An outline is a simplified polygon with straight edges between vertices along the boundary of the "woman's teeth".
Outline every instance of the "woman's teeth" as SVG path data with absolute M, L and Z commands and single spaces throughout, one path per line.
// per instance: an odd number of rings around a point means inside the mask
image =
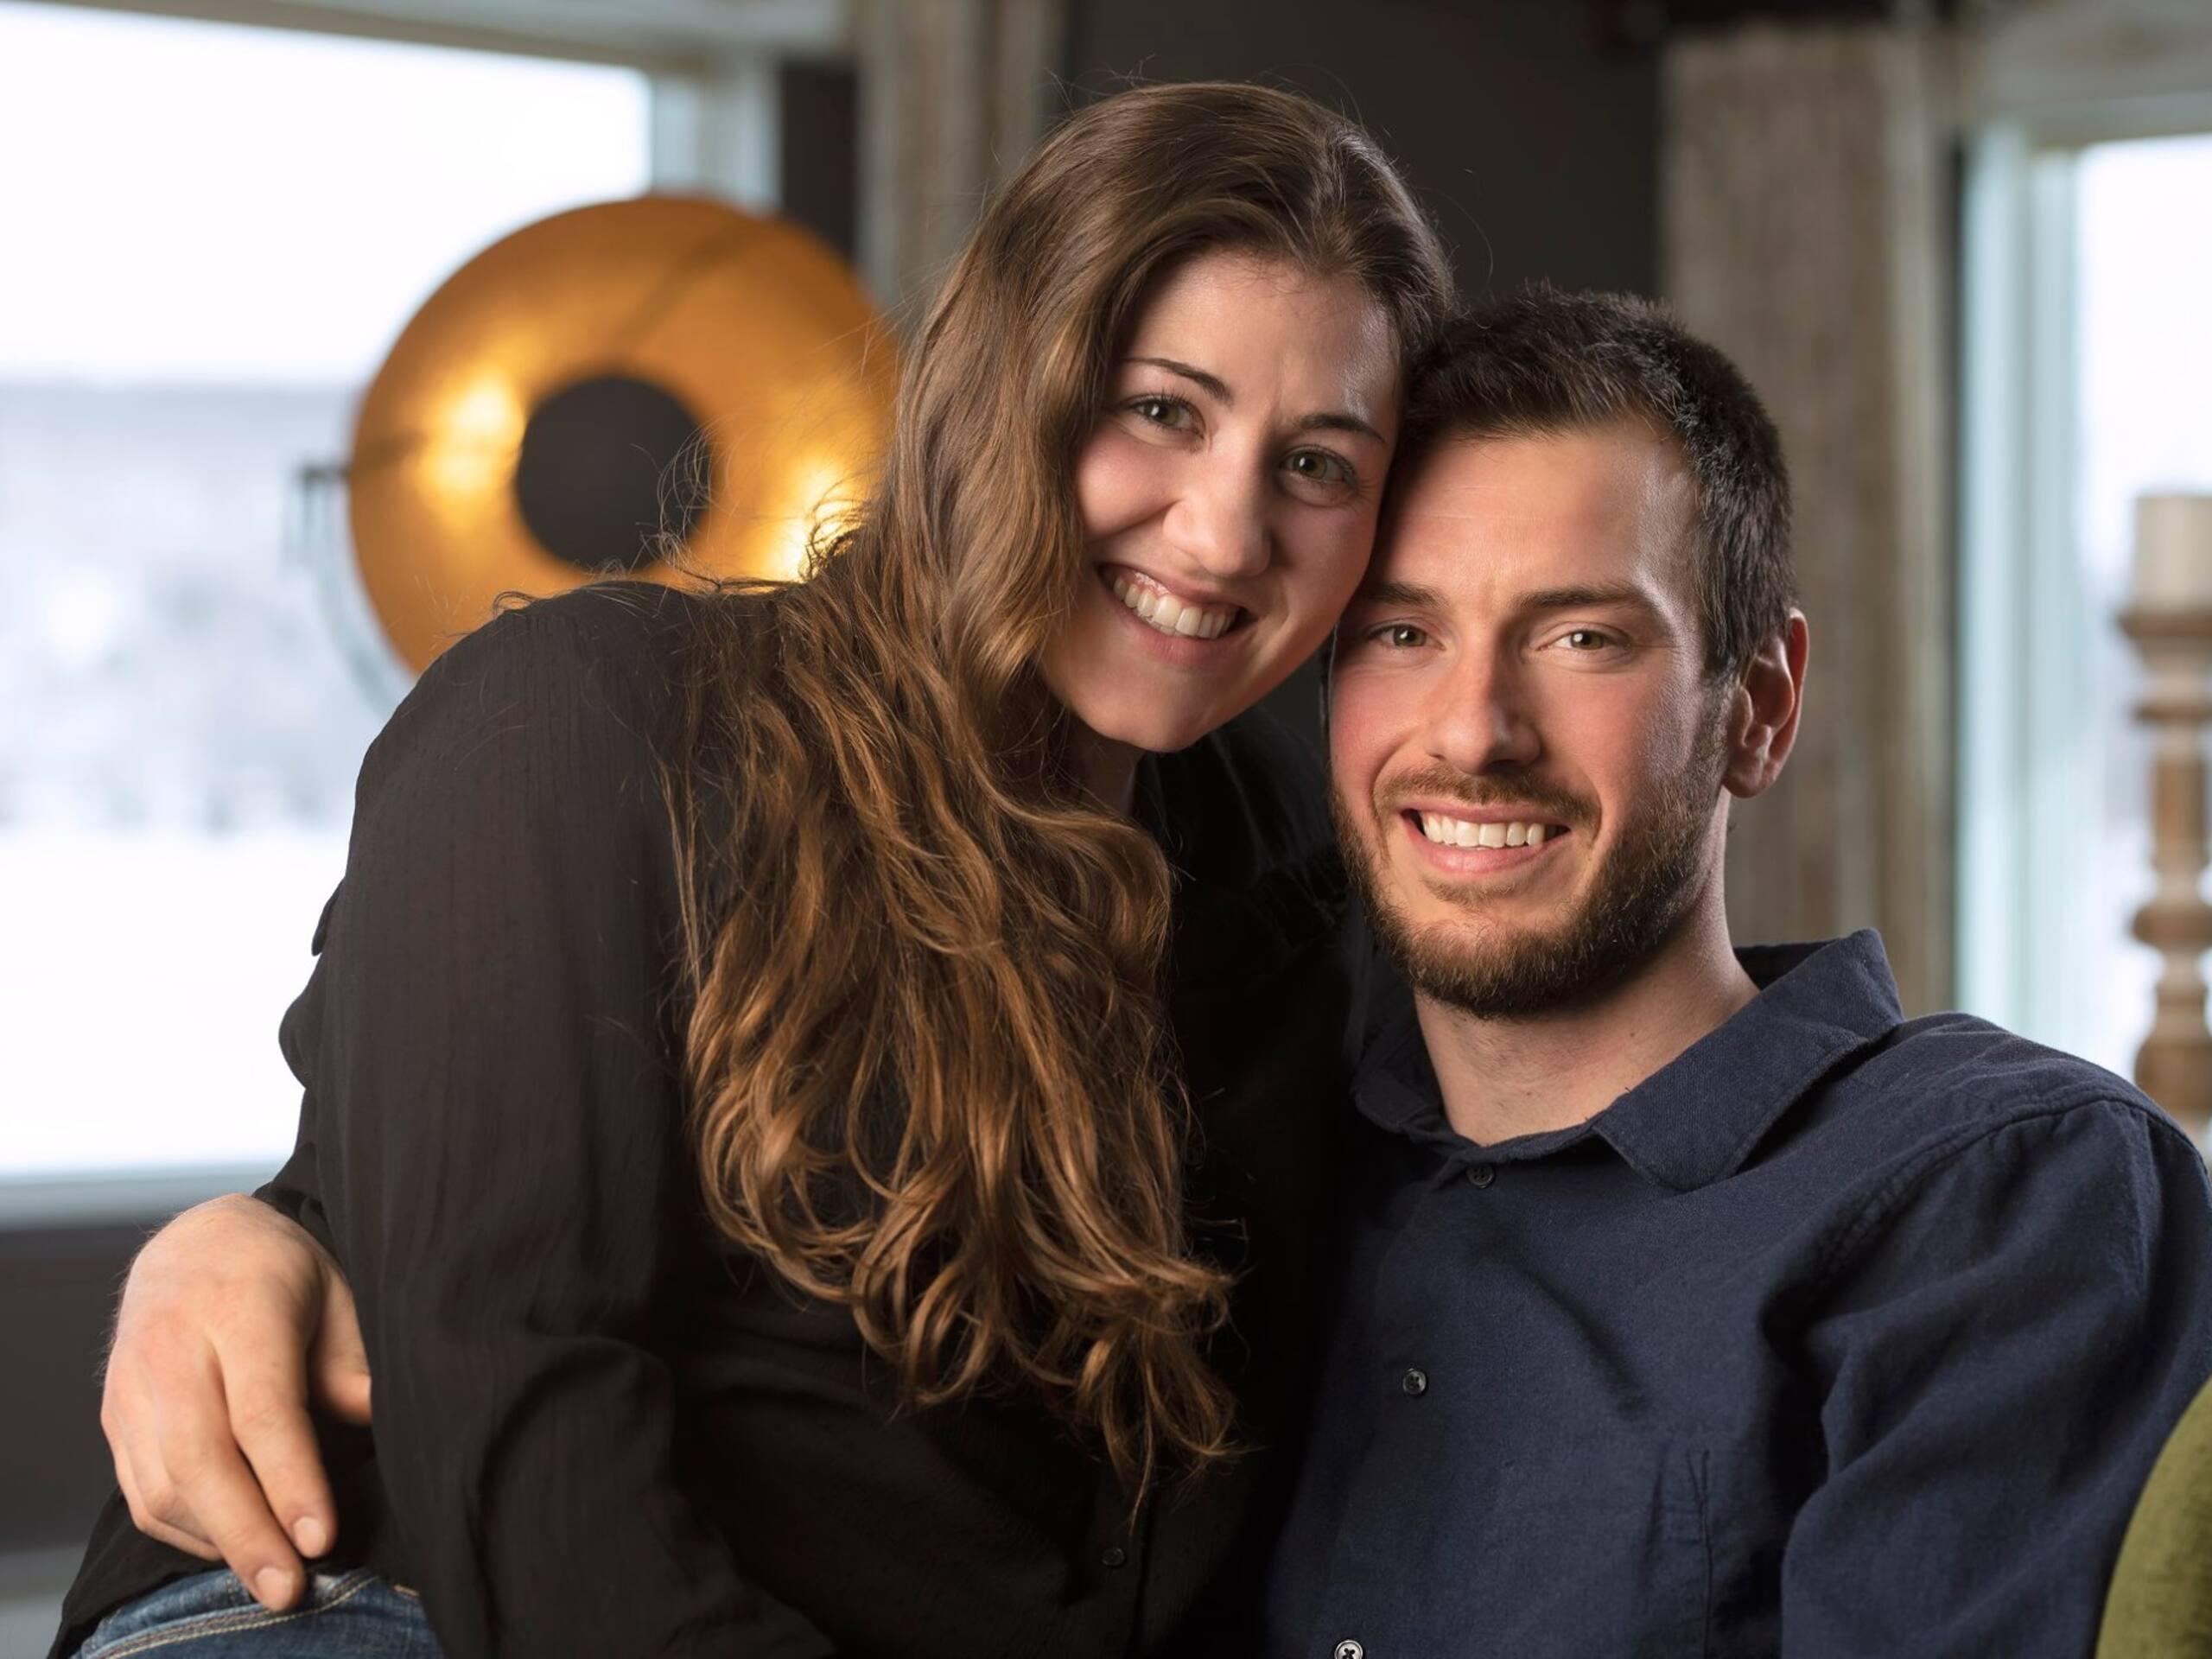
M 1158 631 L 1179 637 L 1211 639 L 1219 637 L 1236 619 L 1239 610 L 1235 607 L 1208 607 L 1186 603 L 1165 592 L 1138 585 L 1124 578 L 1116 577 L 1112 588 L 1122 604 Z
M 1425 835 L 1432 842 L 1446 845 L 1491 848 L 1541 846 L 1552 832 L 1549 826 L 1540 823 L 1474 823 L 1435 813 L 1423 812 L 1418 815 Z

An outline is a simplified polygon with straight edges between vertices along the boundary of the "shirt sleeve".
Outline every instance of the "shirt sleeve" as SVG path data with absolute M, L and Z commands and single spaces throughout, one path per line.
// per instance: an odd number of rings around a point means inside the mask
M 1864 1224 L 1845 1253 L 1839 1292 L 1810 1328 L 1810 1357 L 1829 1382 L 1822 1417 L 1828 1472 L 1789 1534 L 1783 1564 L 1783 1651 L 1786 1659 L 1897 1654 L 2078 1657 L 2090 1652 L 2121 1535 L 2162 1443 L 2212 1369 L 2212 1210 L 2202 1160 L 2178 1130 L 2138 1105 L 2103 1100 L 2005 1126 L 1948 1155 Z
M 675 866 L 652 741 L 655 669 L 610 600 L 581 595 L 505 615 L 447 652 L 404 702 L 365 763 L 345 878 L 332 906 L 316 978 L 287 1027 L 309 1101 L 301 1157 L 357 1298 L 375 1387 L 378 1472 L 436 1633 L 450 1656 L 735 1655 L 749 1602 L 722 1543 L 674 1482 L 672 1379 L 650 1344 L 656 1294 L 680 1226 L 698 1207 L 671 1052 Z

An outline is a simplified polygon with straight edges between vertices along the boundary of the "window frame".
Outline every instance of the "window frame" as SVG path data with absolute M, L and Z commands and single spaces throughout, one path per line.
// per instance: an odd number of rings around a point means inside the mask
M 1990 32 L 1964 64 L 1960 289 L 1958 796 L 1955 973 L 1960 1007 L 2063 1047 L 2086 1034 L 2085 1016 L 2050 946 L 2082 938 L 2090 925 L 2079 885 L 2050 878 L 2097 852 L 2075 804 L 2097 789 L 2101 732 L 2092 721 L 2081 632 L 2088 613 L 2078 549 L 2075 222 L 2080 156 L 2094 144 L 2212 134 L 2212 20 L 2164 0 L 2137 3 L 2133 18 L 2065 3 Z
M 849 0 L 771 0 L 734 8 L 708 0 L 570 0 L 556 12 L 527 0 L 41 0 L 84 10 L 284 29 L 588 62 L 636 69 L 647 76 L 650 188 L 716 194 L 758 212 L 776 212 L 780 200 L 780 67 L 788 58 L 844 59 L 851 55 L 852 22 Z M 0 1175 L 0 1232 L 22 1233 L 117 1223 L 150 1224 L 212 1197 L 253 1188 L 270 1175 L 273 1166 L 219 1162 Z M 329 532 L 329 524 L 294 524 L 287 535 Z M 325 594 L 326 611 L 342 622 L 347 607 Z M 347 639 L 340 646 L 360 657 L 365 642 Z M 356 662 L 373 680 L 379 664 Z

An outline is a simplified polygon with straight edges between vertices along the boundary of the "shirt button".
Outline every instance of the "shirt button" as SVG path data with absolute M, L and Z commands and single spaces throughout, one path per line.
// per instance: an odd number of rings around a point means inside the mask
M 1347 1639 L 1339 1643 L 1333 1650 L 1333 1659 L 1364 1659 L 1364 1649 L 1363 1644 L 1356 1640 Z
M 1471 1166 L 1466 1173 L 1466 1178 L 1471 1184 L 1478 1189 L 1485 1189 L 1491 1185 L 1496 1178 L 1496 1170 L 1493 1165 L 1484 1163 Z
M 1401 1387 L 1403 1393 L 1409 1396 L 1418 1397 L 1425 1394 L 1428 1387 L 1428 1378 L 1424 1371 L 1417 1368 L 1409 1368 L 1402 1376 Z
M 1113 1546 L 1104 1550 L 1100 1558 L 1102 1565 L 1108 1569 L 1118 1569 L 1123 1567 L 1128 1560 L 1127 1552 L 1122 1547 Z

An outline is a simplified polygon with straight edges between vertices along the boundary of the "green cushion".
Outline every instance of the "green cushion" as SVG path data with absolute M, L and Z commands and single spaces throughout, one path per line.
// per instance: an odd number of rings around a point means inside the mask
M 2124 1539 L 2108 1596 L 2096 1654 L 2098 1659 L 2212 1659 L 2212 1384 L 2196 1396 L 2157 1460 Z

